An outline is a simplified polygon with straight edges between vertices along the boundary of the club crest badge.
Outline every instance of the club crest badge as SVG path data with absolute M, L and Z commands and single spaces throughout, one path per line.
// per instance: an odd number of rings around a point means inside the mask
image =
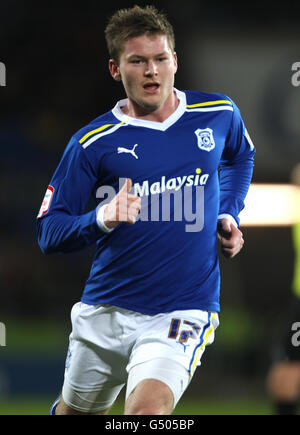
M 53 188 L 50 184 L 47 189 L 38 214 L 37 218 L 39 218 L 43 216 L 44 214 L 48 213 L 53 195 L 54 193 L 54 186 Z
M 198 145 L 199 149 L 204 150 L 208 152 L 214 149 L 215 147 L 215 143 L 213 135 L 213 130 L 209 128 L 204 128 L 206 129 L 198 129 L 195 131 L 196 137 L 197 135 Z

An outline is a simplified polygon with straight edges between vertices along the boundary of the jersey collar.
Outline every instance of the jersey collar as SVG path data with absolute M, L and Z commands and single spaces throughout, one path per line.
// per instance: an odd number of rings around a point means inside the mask
M 127 104 L 128 99 L 120 100 L 112 110 L 113 115 L 119 120 L 127 124 L 136 126 L 149 128 L 162 131 L 166 130 L 171 126 L 183 115 L 186 110 L 186 97 L 185 93 L 174 88 L 174 90 L 179 100 L 179 104 L 177 108 L 166 120 L 162 122 L 158 122 L 140 119 L 134 118 L 124 114 L 121 108 Z

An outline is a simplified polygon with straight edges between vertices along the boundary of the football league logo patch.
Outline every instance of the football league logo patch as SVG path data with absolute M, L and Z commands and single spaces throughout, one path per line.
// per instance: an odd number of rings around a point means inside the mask
M 51 201 L 53 196 L 54 190 L 54 189 L 50 184 L 47 189 L 38 214 L 37 218 L 39 218 L 45 214 L 49 211 Z
M 199 149 L 204 150 L 208 152 L 214 149 L 215 147 L 215 143 L 213 135 L 213 130 L 209 128 L 204 128 L 206 129 L 198 129 L 195 131 L 196 137 L 197 135 L 198 145 Z

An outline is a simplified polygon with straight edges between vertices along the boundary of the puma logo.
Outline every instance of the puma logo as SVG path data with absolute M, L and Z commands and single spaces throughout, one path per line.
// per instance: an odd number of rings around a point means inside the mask
M 138 157 L 135 152 L 135 150 L 134 152 L 135 148 L 139 145 L 137 144 L 135 144 L 132 149 L 128 149 L 123 147 L 118 147 L 117 152 L 118 150 L 118 154 L 123 153 L 129 153 L 134 157 L 137 159 L 138 159 Z
M 186 352 L 186 348 L 190 345 L 189 344 L 185 344 L 179 341 L 176 341 L 184 347 L 184 354 Z

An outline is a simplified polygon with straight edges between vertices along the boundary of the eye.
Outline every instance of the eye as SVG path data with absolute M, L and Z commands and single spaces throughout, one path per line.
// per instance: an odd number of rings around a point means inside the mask
M 142 63 L 142 60 L 140 59 L 134 59 L 129 62 L 133 64 L 138 64 Z

